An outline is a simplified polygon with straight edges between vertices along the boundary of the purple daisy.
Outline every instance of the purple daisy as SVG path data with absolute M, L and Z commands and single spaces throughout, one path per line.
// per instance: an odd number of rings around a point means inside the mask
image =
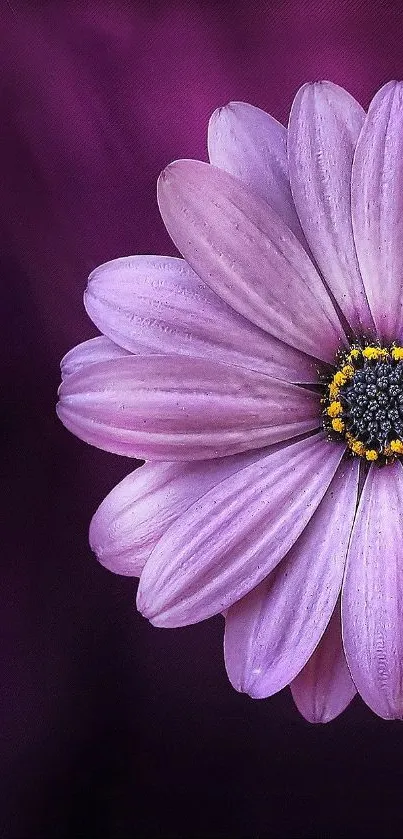
M 158 199 L 163 222 L 183 258 L 136 256 L 111 261 L 92 272 L 85 295 L 86 311 L 103 334 L 76 347 L 63 358 L 58 414 L 65 426 L 81 439 L 105 450 L 147 461 L 111 491 L 91 521 L 90 543 L 101 563 L 114 572 L 139 577 L 137 608 L 157 627 L 177 627 L 225 614 L 225 663 L 232 686 L 256 698 L 269 697 L 289 684 L 297 707 L 308 720 L 325 723 L 338 715 L 358 692 L 373 711 L 385 719 L 403 717 L 403 565 L 400 554 L 403 531 L 403 85 L 392 81 L 377 92 L 367 114 L 347 92 L 330 82 L 305 85 L 294 98 L 287 130 L 265 112 L 244 103 L 232 103 L 212 114 L 208 131 L 209 163 L 179 160 L 166 167 L 158 182 Z

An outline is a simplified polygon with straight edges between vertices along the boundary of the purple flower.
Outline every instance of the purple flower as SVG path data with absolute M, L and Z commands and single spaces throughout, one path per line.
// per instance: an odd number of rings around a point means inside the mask
M 111 261 L 92 272 L 85 295 L 85 309 L 103 334 L 72 349 L 63 360 L 58 416 L 80 438 L 104 450 L 147 460 L 108 494 L 91 521 L 90 543 L 101 563 L 117 573 L 139 576 L 138 608 L 155 626 L 174 627 L 194 623 L 221 612 L 225 615 L 225 662 L 232 685 L 254 697 L 268 697 L 290 684 L 296 705 L 308 720 L 325 723 L 340 714 L 357 692 L 384 719 L 403 717 L 403 467 L 403 85 L 391 81 L 376 94 L 367 114 L 346 91 L 328 82 L 305 85 L 295 96 L 287 131 L 264 111 L 235 102 L 214 112 L 207 131 L 210 164 L 188 160 L 175 161 L 159 176 L 158 199 L 165 226 L 184 258 L 137 256 Z

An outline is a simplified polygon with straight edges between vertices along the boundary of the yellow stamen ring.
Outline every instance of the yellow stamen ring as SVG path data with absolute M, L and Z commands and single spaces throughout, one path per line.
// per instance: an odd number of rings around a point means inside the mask
M 343 436 L 351 453 L 372 462 L 379 460 L 383 463 L 392 461 L 397 457 L 403 456 L 403 435 L 398 431 L 400 438 L 390 440 L 380 424 L 381 436 L 377 430 L 367 444 L 354 435 L 364 433 L 358 430 L 363 422 L 376 427 L 378 423 L 388 424 L 388 418 L 385 413 L 385 386 L 387 398 L 391 399 L 391 415 L 389 428 L 398 428 L 400 422 L 397 412 L 403 417 L 400 407 L 403 403 L 395 401 L 396 391 L 396 380 L 393 376 L 394 363 L 403 362 L 403 346 L 393 344 L 388 349 L 374 344 L 362 347 L 352 347 L 342 360 L 339 368 L 334 374 L 328 385 L 326 394 L 322 400 L 324 403 L 325 427 Z M 373 421 L 371 415 L 362 421 L 366 404 L 370 405 L 367 414 L 374 410 Z M 368 371 L 371 376 L 371 369 L 378 378 L 363 377 L 362 371 Z M 362 384 L 369 388 L 366 403 Z M 378 399 L 379 420 L 374 406 Z M 397 381 L 403 382 L 403 371 Z M 375 381 L 377 391 L 373 391 Z M 382 364 L 386 364 L 385 372 Z

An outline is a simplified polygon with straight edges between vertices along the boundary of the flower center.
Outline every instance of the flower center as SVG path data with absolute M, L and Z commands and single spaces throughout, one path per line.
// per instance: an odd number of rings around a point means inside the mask
M 374 344 L 363 347 L 354 346 L 343 357 L 336 373 L 327 385 L 325 398 L 324 425 L 333 438 L 336 433 L 338 439 L 342 436 L 353 454 L 383 464 L 403 455 L 403 347 L 395 345 L 386 348 Z

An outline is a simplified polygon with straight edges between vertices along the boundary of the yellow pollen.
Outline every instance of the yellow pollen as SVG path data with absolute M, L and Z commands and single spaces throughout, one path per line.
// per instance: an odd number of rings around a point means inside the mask
M 355 371 L 352 365 L 348 364 L 343 366 L 341 371 L 344 376 L 345 376 L 347 380 L 352 378 L 354 375 Z
M 392 440 L 390 443 L 390 447 L 393 453 L 398 454 L 403 454 L 403 443 L 401 440 L 397 439 L 396 440 Z
M 335 417 L 339 416 L 342 412 L 343 409 L 341 403 L 337 401 L 332 401 L 327 410 L 327 413 L 329 417 Z
M 373 346 L 369 346 L 362 350 L 362 355 L 366 358 L 372 360 L 378 360 L 381 358 L 388 358 L 388 353 L 387 349 Z
M 333 384 L 337 385 L 339 387 L 343 386 L 347 381 L 347 377 L 345 375 L 342 371 L 337 371 L 339 372 L 336 372 L 333 378 Z
M 391 351 L 392 357 L 395 361 L 398 361 L 403 360 L 403 347 L 398 346 L 394 346 Z
M 366 454 L 366 450 L 365 445 L 361 441 L 355 440 L 351 445 L 351 450 L 356 454 L 362 457 Z
M 368 461 L 376 461 L 378 458 L 378 452 L 375 450 L 374 449 L 370 449 L 365 452 L 365 456 Z
M 358 359 L 359 358 L 361 354 L 361 350 L 360 350 L 356 348 L 351 350 L 347 357 L 347 361 L 351 362 Z
M 329 395 L 331 400 L 333 401 L 338 395 L 339 391 L 339 387 L 333 382 L 331 382 L 329 386 Z
M 336 418 L 332 420 L 332 424 L 333 430 L 337 432 L 341 432 L 344 430 L 345 426 L 344 422 L 339 418 Z

